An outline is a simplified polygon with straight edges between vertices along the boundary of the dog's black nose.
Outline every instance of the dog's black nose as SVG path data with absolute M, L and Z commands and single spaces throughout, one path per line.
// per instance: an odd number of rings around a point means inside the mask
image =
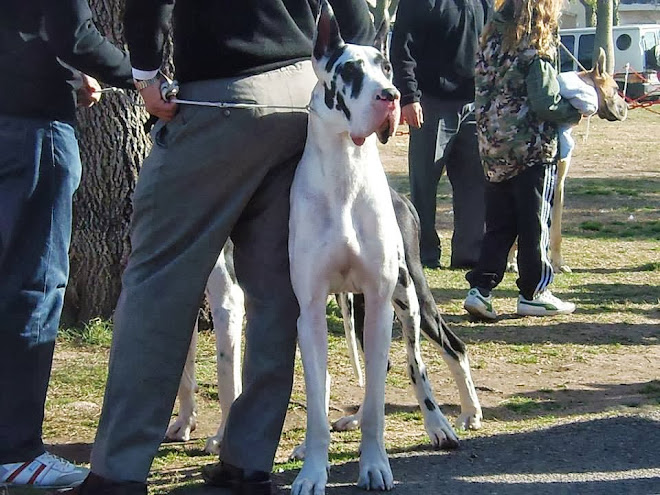
M 377 94 L 377 99 L 390 101 L 394 101 L 398 99 L 399 99 L 400 95 L 399 91 L 395 88 L 384 88 L 378 96 Z

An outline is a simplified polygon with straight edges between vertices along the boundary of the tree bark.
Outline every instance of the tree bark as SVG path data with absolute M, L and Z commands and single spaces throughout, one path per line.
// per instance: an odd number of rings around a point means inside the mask
M 599 52 L 599 48 L 603 48 L 606 55 L 606 65 L 605 70 L 611 75 L 613 72 L 615 62 L 614 57 L 613 30 L 613 0 L 597 0 L 597 6 L 596 13 L 597 21 L 594 48 L 594 52 L 592 56 L 592 61 L 594 65 L 598 57 Z
M 130 249 L 128 226 L 131 214 L 131 196 L 135 186 L 140 165 L 152 145 L 142 126 L 147 117 L 143 107 L 139 106 L 140 97 L 134 90 L 123 93 L 106 93 L 94 107 L 78 110 L 78 131 L 83 171 L 81 183 L 74 199 L 73 233 L 70 253 L 71 270 L 62 320 L 63 325 L 78 325 L 96 317 L 109 318 L 114 310 L 121 286 L 121 274 Z M 124 46 L 122 21 L 123 0 L 89 0 L 99 30 L 118 46 Z
M 585 10 L 585 21 L 586 27 L 593 27 L 595 24 L 595 0 L 580 0 L 580 2 L 583 6 Z

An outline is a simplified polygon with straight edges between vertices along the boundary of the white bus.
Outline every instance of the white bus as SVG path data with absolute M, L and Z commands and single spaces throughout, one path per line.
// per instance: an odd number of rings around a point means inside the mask
M 644 95 L 658 96 L 660 92 L 659 74 L 660 70 L 660 24 L 638 24 L 613 26 L 614 55 L 615 53 L 614 76 L 623 90 L 626 80 L 626 65 L 629 64 L 626 94 L 632 98 L 638 98 Z M 583 28 L 560 29 L 561 42 L 586 69 L 591 69 L 595 38 L 595 27 Z M 560 49 L 561 71 L 567 71 L 580 70 L 572 58 Z

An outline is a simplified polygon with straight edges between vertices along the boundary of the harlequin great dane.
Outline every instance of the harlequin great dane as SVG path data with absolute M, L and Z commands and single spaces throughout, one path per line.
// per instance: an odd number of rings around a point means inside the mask
M 293 495 L 325 494 L 330 436 L 327 423 L 328 397 L 326 382 L 328 350 L 325 307 L 328 294 L 347 292 L 363 294 L 365 299 L 364 346 L 366 384 L 362 412 L 358 486 L 368 490 L 390 490 L 393 486 L 393 478 L 384 443 L 384 393 L 393 317 L 392 299 L 398 286 L 402 292 L 395 297 L 408 306 L 408 319 L 419 325 L 420 313 L 414 287 L 405 260 L 402 237 L 398 227 L 386 178 L 379 156 L 376 138 L 385 143 L 393 133 L 399 120 L 399 93 L 392 84 L 392 69 L 386 57 L 387 24 L 381 25 L 374 48 L 343 43 L 331 6 L 322 1 L 311 62 L 318 80 L 312 92 L 306 145 L 292 183 L 289 229 L 289 253 L 292 285 L 299 304 L 298 339 L 304 370 L 307 400 L 306 452 L 303 467 L 291 486 Z M 449 423 L 434 404 L 434 432 L 441 444 L 455 444 L 457 439 Z
M 600 47 L 598 59 L 592 69 L 579 72 L 578 76 L 586 83 L 594 88 L 598 97 L 598 109 L 597 114 L 599 118 L 610 121 L 622 121 L 626 119 L 628 107 L 625 101 L 619 93 L 618 85 L 612 76 L 605 71 L 606 63 L 606 55 L 604 50 Z M 557 181 L 554 194 L 551 217 L 549 245 L 550 249 L 550 261 L 555 272 L 571 272 L 570 268 L 563 258 L 561 249 L 562 239 L 561 231 L 565 190 L 565 182 L 571 162 L 570 154 L 567 158 L 558 160 L 557 175 Z M 516 253 L 516 243 L 510 249 L 507 265 L 507 271 L 517 272 Z

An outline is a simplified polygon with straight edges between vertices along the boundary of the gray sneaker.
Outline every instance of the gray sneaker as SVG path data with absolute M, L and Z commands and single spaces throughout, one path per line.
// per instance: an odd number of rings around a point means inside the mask
M 466 311 L 473 316 L 481 319 L 494 320 L 497 318 L 497 314 L 493 308 L 492 303 L 492 296 L 483 296 L 477 288 L 473 288 L 468 291 L 468 294 L 464 302 L 463 306 Z
M 562 301 L 551 293 L 548 289 L 538 294 L 531 300 L 526 299 L 520 294 L 517 305 L 517 314 L 523 316 L 548 316 L 564 314 L 570 314 L 574 312 L 576 308 L 574 303 Z

